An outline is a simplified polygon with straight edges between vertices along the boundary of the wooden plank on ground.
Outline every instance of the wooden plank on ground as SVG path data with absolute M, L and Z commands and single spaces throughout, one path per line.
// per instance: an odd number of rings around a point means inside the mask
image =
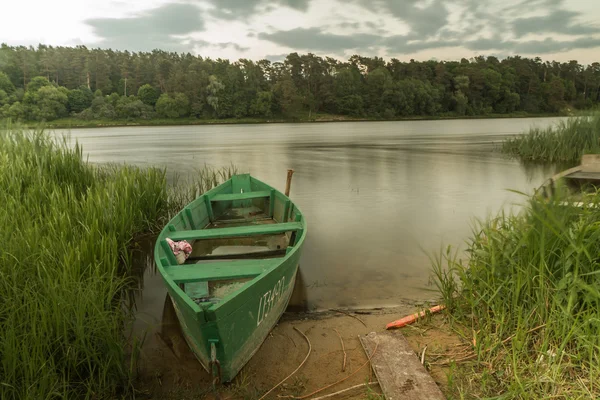
M 367 355 L 371 355 L 377 345 L 377 349 L 371 361 L 372 366 L 381 387 L 386 400 L 401 400 L 405 399 L 418 400 L 444 400 L 445 398 L 441 391 L 424 367 L 402 334 L 397 331 L 376 332 L 360 337 L 361 343 Z

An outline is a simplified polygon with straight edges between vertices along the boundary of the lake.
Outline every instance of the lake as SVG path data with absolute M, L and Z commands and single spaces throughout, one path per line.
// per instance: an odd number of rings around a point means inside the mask
M 423 121 L 277 124 L 104 128 L 70 130 L 72 138 L 77 139 L 92 163 L 114 162 L 167 168 L 170 176 L 191 174 L 206 164 L 214 167 L 234 165 L 282 191 L 284 190 L 287 168 L 295 169 L 290 195 L 304 213 L 308 223 L 308 233 L 300 266 L 304 298 L 302 305 L 311 310 L 341 308 L 394 306 L 402 302 L 428 300 L 436 297 L 433 286 L 428 285 L 431 265 L 428 255 L 436 254 L 446 245 L 460 246 L 469 237 L 474 220 L 486 217 L 525 199 L 509 189 L 530 193 L 556 171 L 553 167 L 526 166 L 495 151 L 503 139 L 524 131 L 533 126 L 543 127 L 556 123 L 559 118 Z M 166 292 L 159 277 L 148 271 L 145 280 L 144 299 L 162 309 Z M 147 304 L 142 308 L 153 309 L 154 305 Z

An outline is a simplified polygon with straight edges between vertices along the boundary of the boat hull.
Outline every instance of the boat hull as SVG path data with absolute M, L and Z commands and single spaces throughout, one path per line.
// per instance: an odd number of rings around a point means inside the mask
M 556 191 L 556 187 L 560 182 L 567 190 L 566 195 L 571 195 L 585 192 L 586 189 L 593 188 L 594 192 L 600 185 L 600 155 L 594 154 L 588 154 L 583 156 L 580 165 L 567 169 L 554 175 L 539 187 L 536 192 L 546 198 L 553 197 Z
M 154 254 L 157 267 L 165 283 L 184 337 L 190 349 L 205 369 L 223 382 L 230 382 L 260 347 L 287 307 L 293 292 L 306 232 L 306 223 L 301 212 L 288 197 L 256 179 L 246 174 L 233 176 L 230 180 L 202 195 L 189 204 L 170 221 L 158 237 Z M 197 259 L 190 259 L 183 265 L 179 265 L 167 241 L 191 240 Z M 251 243 L 262 251 L 260 257 L 253 252 L 227 257 L 212 252 L 217 246 L 242 247 Z
M 178 319 L 181 325 L 183 336 L 191 350 L 205 370 L 211 373 L 218 373 L 210 369 L 210 346 L 206 346 L 207 338 L 219 338 L 216 346 L 218 359 L 220 363 L 220 382 L 230 382 L 258 350 L 270 332 L 278 322 L 288 305 L 294 288 L 298 267 L 298 257 L 293 257 L 276 269 L 267 277 L 260 280 L 255 288 L 244 294 L 247 298 L 246 304 L 235 312 L 221 319 L 208 323 L 187 318 L 183 312 L 185 304 L 181 304 L 176 293 L 169 293 Z
M 172 218 L 159 235 L 154 250 L 155 262 L 166 286 L 184 337 L 190 349 L 205 369 L 222 382 L 230 382 L 260 347 L 287 307 L 293 292 L 306 232 L 306 221 L 297 206 L 284 194 L 247 174 L 235 175 L 229 180 L 198 197 Z M 190 240 L 193 249 L 183 266 L 176 258 L 172 246 L 180 240 Z

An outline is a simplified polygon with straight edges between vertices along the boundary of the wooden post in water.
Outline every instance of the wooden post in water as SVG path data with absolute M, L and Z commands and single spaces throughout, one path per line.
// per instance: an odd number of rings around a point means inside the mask
M 288 169 L 287 176 L 286 186 L 285 191 L 285 195 L 289 197 L 291 184 L 292 176 L 294 172 L 294 170 L 292 169 Z

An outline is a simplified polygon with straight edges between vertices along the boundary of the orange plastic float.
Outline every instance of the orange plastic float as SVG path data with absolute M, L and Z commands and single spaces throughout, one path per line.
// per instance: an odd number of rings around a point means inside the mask
M 432 314 L 440 311 L 446 308 L 444 305 L 438 305 L 433 307 L 428 310 L 413 314 L 410 315 L 389 323 L 386 325 L 386 329 L 400 328 L 413 323 L 418 319 L 423 317 L 428 312 Z

